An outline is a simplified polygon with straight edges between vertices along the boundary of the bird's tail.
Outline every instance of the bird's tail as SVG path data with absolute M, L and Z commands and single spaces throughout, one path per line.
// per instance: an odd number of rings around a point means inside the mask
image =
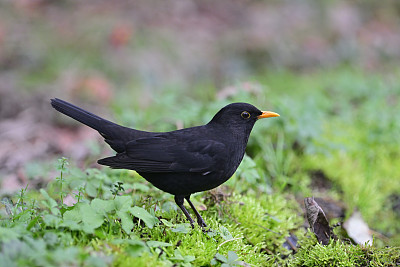
M 72 104 L 57 98 L 51 100 L 51 105 L 58 111 L 88 126 L 98 131 L 104 138 L 107 143 L 116 151 L 120 153 L 125 151 L 125 146 L 126 142 L 139 138 L 146 135 L 146 132 L 141 131 L 125 127 L 114 123 L 98 116 L 83 109 Z
M 54 99 L 51 99 L 51 104 L 53 108 L 62 113 L 88 126 L 102 133 L 104 130 L 105 126 L 114 125 L 118 124 L 113 123 L 98 116 L 83 109 L 65 101 L 57 98 Z

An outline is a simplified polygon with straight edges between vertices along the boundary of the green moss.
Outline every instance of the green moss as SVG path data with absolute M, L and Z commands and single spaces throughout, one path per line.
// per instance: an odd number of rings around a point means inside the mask
M 288 266 L 361 266 L 398 266 L 400 263 L 400 247 L 384 248 L 377 248 L 371 245 L 354 245 L 339 240 L 335 241 L 333 240 L 326 246 L 321 245 L 316 239 L 310 231 L 308 235 L 303 237 L 299 243 L 300 247 L 297 253 L 284 263 Z
M 132 257 L 128 255 L 124 254 L 123 254 L 119 256 L 115 258 L 117 259 L 113 262 L 112 266 L 119 267 L 130 267 L 135 266 L 142 267 L 159 266 L 161 267 L 166 266 L 170 266 L 173 264 L 172 263 L 168 261 L 164 261 L 157 256 L 157 255 L 145 253 L 139 257 Z
M 242 233 L 247 242 L 260 250 L 266 250 L 275 253 L 279 252 L 282 253 L 288 252 L 282 246 L 290 232 L 300 226 L 302 218 L 298 216 L 298 208 L 295 203 L 286 199 L 281 195 L 270 195 L 264 194 L 259 196 L 251 195 L 243 195 L 245 196 L 236 195 L 230 200 L 228 212 L 225 216 L 230 228 L 235 232 Z

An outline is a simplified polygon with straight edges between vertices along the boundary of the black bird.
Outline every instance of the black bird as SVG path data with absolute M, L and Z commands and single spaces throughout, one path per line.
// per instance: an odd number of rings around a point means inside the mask
M 98 160 L 99 164 L 108 166 L 117 169 L 127 169 L 134 170 L 156 187 L 175 196 L 175 201 L 192 225 L 195 223 L 184 206 L 184 199 L 186 199 L 196 215 L 198 224 L 204 229 L 207 225 L 190 200 L 190 195 L 197 192 L 213 189 L 228 180 L 234 173 L 242 160 L 251 130 L 258 119 L 279 116 L 279 114 L 268 111 L 261 111 L 252 105 L 245 103 L 235 103 L 227 105 L 216 114 L 208 124 L 169 132 L 149 132 L 128 128 L 111 122 L 60 99 L 51 99 L 51 105 L 58 111 L 98 131 L 105 141 L 118 153 L 114 156 Z

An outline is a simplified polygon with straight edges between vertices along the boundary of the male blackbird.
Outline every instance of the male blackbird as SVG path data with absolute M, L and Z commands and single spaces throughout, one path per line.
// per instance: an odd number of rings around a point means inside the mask
M 261 118 L 276 117 L 280 114 L 268 111 L 261 111 L 252 105 L 245 103 L 235 103 L 227 105 L 216 114 L 208 124 L 169 132 L 149 132 L 128 128 L 111 122 L 60 99 L 51 99 L 51 105 L 58 111 L 98 131 L 113 150 L 118 153 L 114 156 L 98 160 L 98 163 L 117 169 L 127 169 L 134 170 L 156 187 L 175 196 L 175 201 L 190 222 L 193 227 L 194 222 L 183 204 L 185 198 L 196 215 L 198 224 L 204 229 L 207 225 L 190 200 L 190 195 L 197 192 L 213 189 L 228 180 L 234 173 L 242 160 L 250 133 L 256 121 Z

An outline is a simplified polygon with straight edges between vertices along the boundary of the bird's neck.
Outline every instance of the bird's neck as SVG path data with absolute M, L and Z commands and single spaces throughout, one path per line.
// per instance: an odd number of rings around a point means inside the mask
M 233 139 L 230 140 L 234 140 L 231 146 L 232 151 L 229 152 L 232 156 L 231 158 L 232 166 L 235 166 L 235 170 L 240 164 L 244 156 L 250 133 L 251 129 L 249 132 L 241 132 L 233 131 L 232 133 Z

